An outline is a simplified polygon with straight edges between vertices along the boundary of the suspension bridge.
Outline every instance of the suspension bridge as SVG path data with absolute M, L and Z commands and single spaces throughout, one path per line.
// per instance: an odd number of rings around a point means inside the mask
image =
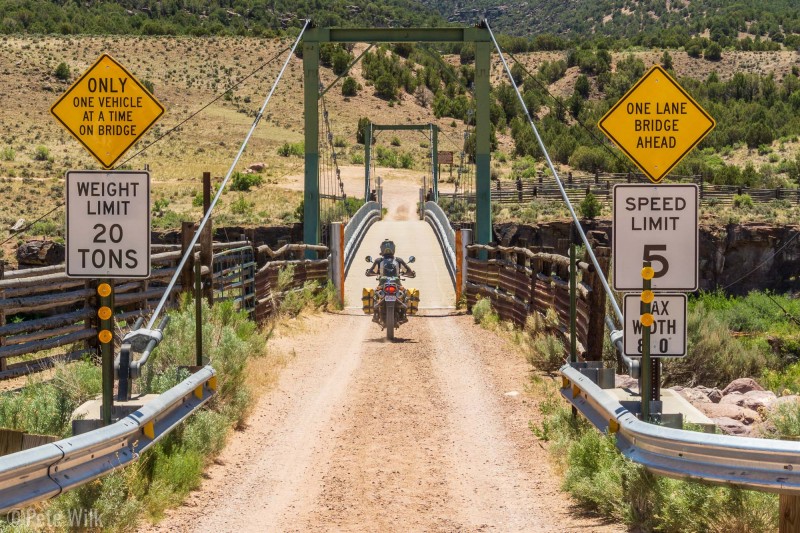
M 577 513 L 566 504 L 542 450 L 529 431 L 530 407 L 521 402 L 527 367 L 500 336 L 477 328 L 470 317 L 453 313 L 461 295 L 472 306 L 479 295 L 490 299 L 503 318 L 523 325 L 529 315 L 554 310 L 565 324 L 573 323 L 572 339 L 594 360 L 605 335 L 618 342 L 622 313 L 606 278 L 608 260 L 597 240 L 585 233 L 488 23 L 471 28 L 417 29 L 315 29 L 306 22 L 220 186 L 175 267 L 154 311 L 126 337 L 113 375 L 128 384 L 169 329 L 162 320 L 171 295 L 185 273 L 217 204 L 295 51 L 302 41 L 305 104 L 304 245 L 296 248 L 305 275 L 325 267 L 345 303 L 344 312 L 313 318 L 308 334 L 276 340 L 297 355 L 282 373 L 278 387 L 257 404 L 249 429 L 236 436 L 189 505 L 170 513 L 160 527 L 165 530 L 380 529 L 483 529 L 555 531 L 576 530 L 614 531 L 620 528 Z M 475 199 L 474 229 L 455 229 L 437 203 L 441 193 L 437 166 L 437 130 L 434 125 L 371 125 L 367 135 L 363 191 L 349 192 L 365 202 L 347 221 L 336 221 L 348 196 L 337 159 L 334 138 L 318 72 L 321 43 L 454 42 L 475 45 L 474 165 L 459 164 L 460 187 Z M 644 422 L 607 392 L 607 370 L 593 361 L 571 361 L 562 367 L 561 395 L 599 430 L 614 434 L 621 453 L 659 474 L 779 493 L 793 506 L 800 491 L 797 443 L 699 433 Z M 131 463 L 216 394 L 216 371 L 209 364 L 169 391 L 104 427 L 0 458 L 0 509 L 10 510 L 56 496 Z M 497 52 L 574 222 L 577 238 L 587 248 L 583 262 L 541 250 L 492 246 L 489 125 L 490 57 Z M 415 287 L 420 289 L 422 316 L 409 322 L 395 343 L 384 342 L 377 327 L 358 311 L 362 288 L 372 284 L 363 271 L 363 256 L 376 254 L 383 238 L 395 240 L 399 256 L 417 256 Z M 400 128 L 418 129 L 430 142 L 430 166 L 424 181 L 392 191 L 392 182 L 381 182 L 370 151 L 376 131 Z M 639 361 L 620 355 L 620 363 L 632 377 L 640 377 Z M 605 316 L 606 301 L 612 306 L 611 316 Z M 254 294 L 255 305 L 267 300 Z M 585 274 L 579 284 L 574 272 Z

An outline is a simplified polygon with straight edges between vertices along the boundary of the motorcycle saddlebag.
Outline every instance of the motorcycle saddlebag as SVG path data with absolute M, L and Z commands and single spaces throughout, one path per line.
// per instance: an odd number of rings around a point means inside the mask
M 418 313 L 418 310 L 420 298 L 420 291 L 417 289 L 407 288 L 408 298 L 408 314 L 414 315 Z
M 373 314 L 373 308 L 374 290 L 372 289 L 362 288 L 362 311 L 366 314 Z

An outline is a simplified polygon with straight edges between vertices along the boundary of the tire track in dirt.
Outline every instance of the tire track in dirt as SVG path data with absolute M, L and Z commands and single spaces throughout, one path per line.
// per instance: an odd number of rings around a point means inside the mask
M 275 341 L 272 349 L 297 352 L 281 375 L 278 387 L 262 397 L 246 431 L 236 434 L 207 479 L 183 507 L 170 512 L 157 531 L 621 531 L 622 527 L 583 515 L 558 488 L 560 481 L 549 468 L 547 453 L 529 429 L 529 422 L 539 416 L 533 406 L 538 399 L 523 391 L 529 380 L 527 362 L 502 337 L 477 327 L 469 316 L 414 317 L 397 331 L 398 342 L 387 342 L 381 329 L 364 316 L 322 315 L 307 319 L 307 332 Z

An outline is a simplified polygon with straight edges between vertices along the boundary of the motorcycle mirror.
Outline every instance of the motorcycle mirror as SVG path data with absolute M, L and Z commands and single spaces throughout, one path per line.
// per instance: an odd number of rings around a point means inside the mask
M 372 263 L 373 261 L 372 257 L 368 255 L 365 259 L 367 263 Z
M 408 258 L 408 263 L 414 263 L 415 261 L 415 257 L 413 255 Z

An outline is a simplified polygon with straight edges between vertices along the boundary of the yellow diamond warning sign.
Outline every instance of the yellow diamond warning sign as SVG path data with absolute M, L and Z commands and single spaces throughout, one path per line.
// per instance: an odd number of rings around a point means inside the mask
M 107 54 L 103 54 L 88 71 L 81 76 L 61 97 L 51 108 L 51 114 L 106 168 L 110 168 L 155 122 L 164 112 L 164 108 L 126 69 Z
M 660 66 L 655 65 L 634 85 L 600 121 L 598 127 L 656 184 L 715 127 L 715 120 L 694 101 L 690 95 Z

